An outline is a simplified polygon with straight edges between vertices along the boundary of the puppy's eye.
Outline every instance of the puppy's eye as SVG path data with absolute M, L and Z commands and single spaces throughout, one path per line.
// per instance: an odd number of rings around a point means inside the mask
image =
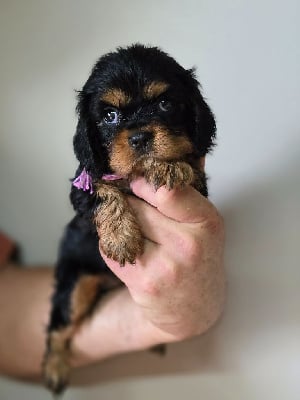
M 170 111 L 173 107 L 173 105 L 171 101 L 167 100 L 161 100 L 158 105 L 160 110 L 164 112 L 166 112 Z
M 103 121 L 107 124 L 118 124 L 120 120 L 120 113 L 118 110 L 112 109 L 106 109 L 103 117 Z

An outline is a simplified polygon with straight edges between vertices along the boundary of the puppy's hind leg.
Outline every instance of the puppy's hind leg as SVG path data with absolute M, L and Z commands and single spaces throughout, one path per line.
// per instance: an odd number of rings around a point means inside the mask
M 71 344 L 73 336 L 83 322 L 92 312 L 100 297 L 109 290 L 117 286 L 115 279 L 109 275 L 104 274 L 100 275 L 84 274 L 79 277 L 73 282 L 68 281 L 58 282 L 53 298 L 53 307 L 48 328 L 47 347 L 43 363 L 43 373 L 46 386 L 56 395 L 62 393 L 69 381 L 71 354 Z

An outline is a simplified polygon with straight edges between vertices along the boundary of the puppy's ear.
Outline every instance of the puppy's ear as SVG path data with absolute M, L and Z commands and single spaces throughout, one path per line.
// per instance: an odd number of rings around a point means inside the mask
M 192 128 L 193 136 L 192 138 L 201 157 L 205 156 L 209 152 L 210 152 L 215 144 L 216 134 L 216 124 L 214 115 L 210 108 L 204 99 L 201 93 L 200 89 L 201 87 L 195 76 L 195 69 L 186 71 L 189 78 L 189 87 L 191 95 L 190 100 L 192 104 L 191 105 L 193 115 L 192 116 Z
M 76 109 L 79 118 L 75 134 L 73 140 L 73 146 L 75 154 L 80 164 L 80 169 L 84 168 L 95 178 L 103 174 L 103 154 L 101 154 L 101 144 L 95 123 L 93 123 L 90 108 L 90 100 L 91 96 L 80 91 L 78 97 L 79 100 Z
M 82 166 L 89 170 L 93 162 L 92 158 L 92 150 L 89 142 L 88 133 L 88 129 L 86 121 L 81 117 L 79 117 L 75 135 L 73 141 L 73 145 L 75 154 L 78 160 Z

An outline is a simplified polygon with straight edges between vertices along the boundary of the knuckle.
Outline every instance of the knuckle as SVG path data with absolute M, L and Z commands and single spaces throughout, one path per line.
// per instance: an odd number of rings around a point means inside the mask
M 155 296 L 155 297 L 159 296 L 160 292 L 159 286 L 155 280 L 147 278 L 143 280 L 142 288 L 143 292 L 147 295 L 151 296 Z
M 194 261 L 192 260 L 198 259 L 199 255 L 201 251 L 201 242 L 194 232 L 191 232 L 187 231 L 179 236 L 176 241 L 175 243 L 176 247 L 181 254 L 186 258 L 187 262 Z
M 168 293 L 166 292 L 170 289 L 175 289 L 180 281 L 180 269 L 178 268 L 178 264 L 174 261 L 168 260 L 168 262 L 160 265 L 160 269 L 155 277 L 151 276 L 147 277 L 143 280 L 142 287 L 143 292 L 147 295 L 153 297 L 158 297 L 164 293 Z

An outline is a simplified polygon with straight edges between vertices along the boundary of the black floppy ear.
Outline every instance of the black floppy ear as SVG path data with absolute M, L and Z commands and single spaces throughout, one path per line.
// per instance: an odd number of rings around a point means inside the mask
M 75 154 L 78 160 L 82 166 L 89 170 L 92 163 L 92 152 L 89 141 L 88 136 L 88 130 L 86 122 L 80 116 L 77 126 L 75 135 L 73 139 L 73 146 Z
M 97 128 L 91 117 L 90 106 L 90 96 L 80 92 L 78 97 L 79 99 L 78 104 L 76 108 L 79 118 L 75 134 L 73 140 L 73 146 L 75 154 L 80 164 L 80 169 L 85 168 L 95 179 L 103 174 L 103 154 L 101 154 L 101 145 Z
M 201 95 L 200 96 L 202 97 L 197 99 L 194 105 L 195 125 L 196 141 L 198 148 L 200 152 L 200 156 L 203 156 L 210 152 L 215 144 L 216 134 L 216 124 L 214 116 L 210 108 Z
M 192 122 L 193 126 L 192 127 L 193 136 L 192 138 L 198 150 L 201 157 L 205 156 L 209 152 L 210 152 L 215 144 L 216 134 L 216 124 L 214 115 L 210 108 L 204 99 L 202 95 L 200 90 L 201 86 L 195 77 L 195 70 L 193 69 L 187 71 L 189 76 L 190 90 L 191 98 L 190 96 L 191 103 L 192 113 L 193 111 Z

